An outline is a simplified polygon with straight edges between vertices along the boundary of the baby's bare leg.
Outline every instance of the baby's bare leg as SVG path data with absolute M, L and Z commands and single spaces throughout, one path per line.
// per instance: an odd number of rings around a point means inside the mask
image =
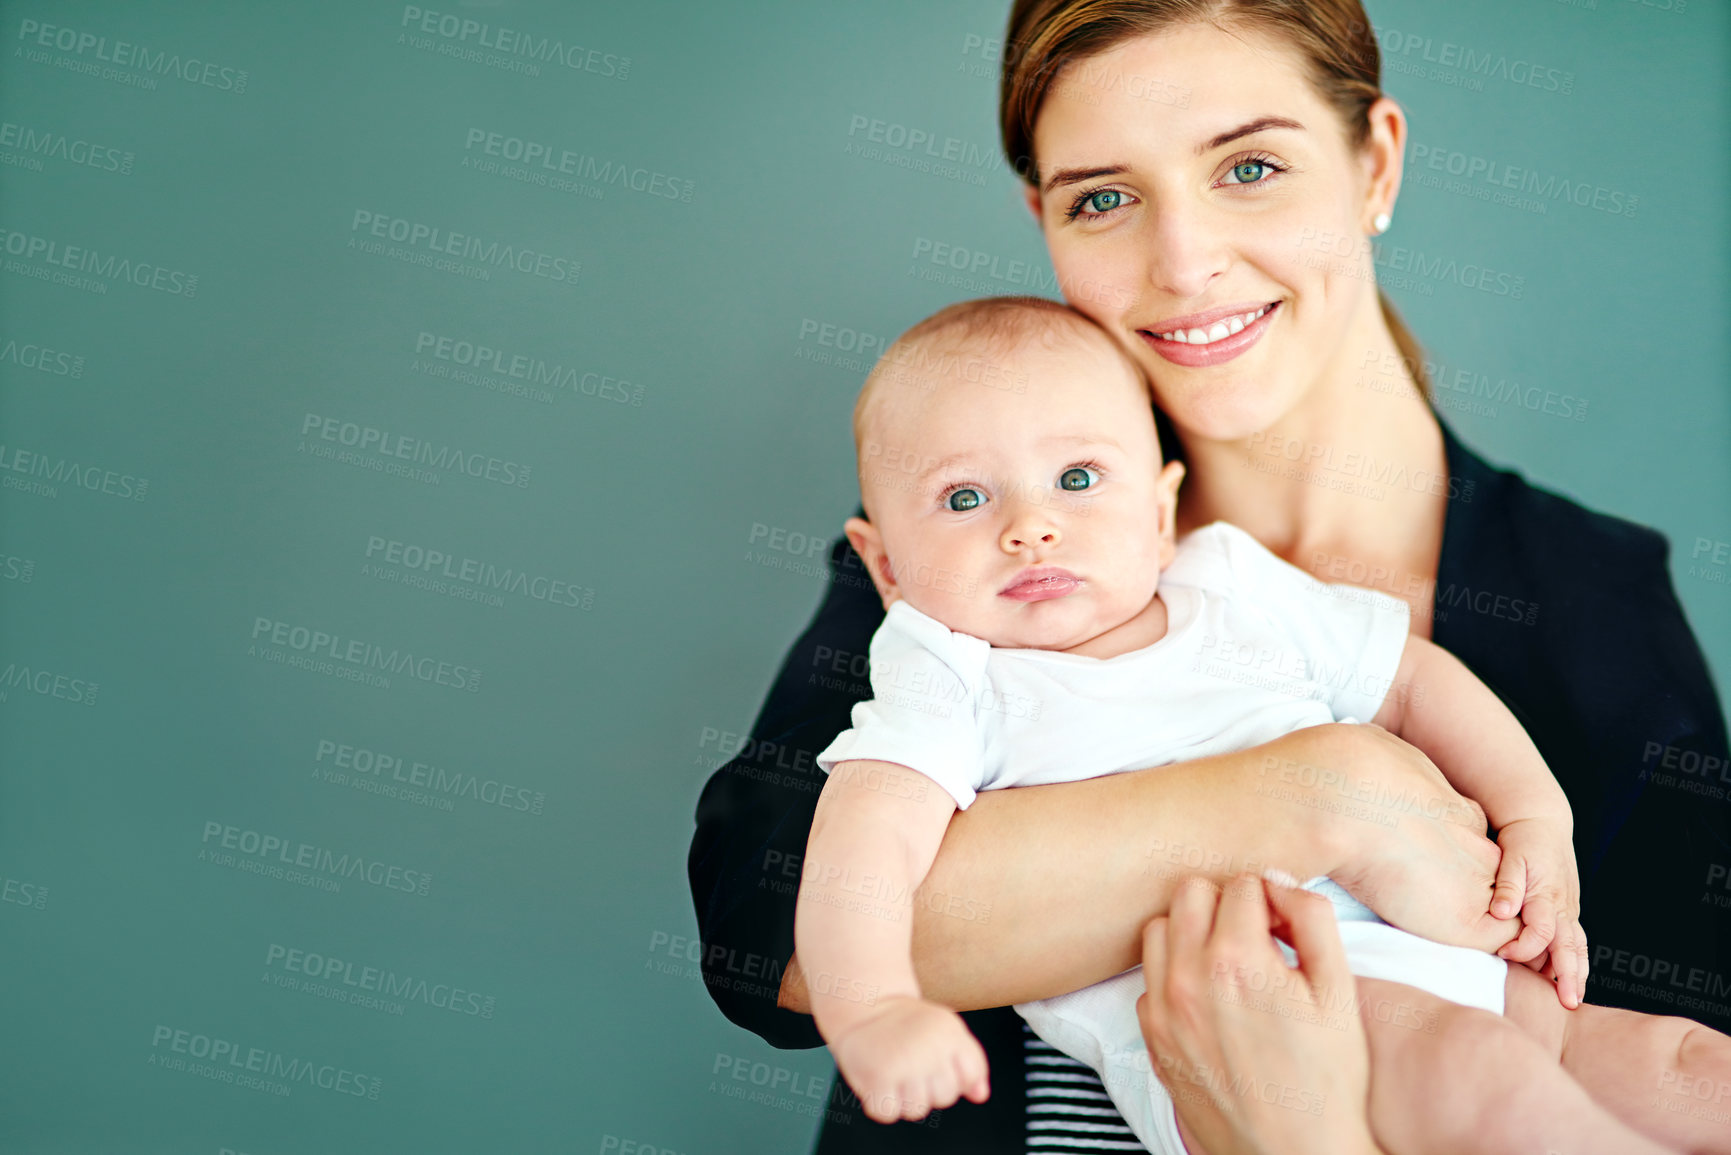
M 1406 985 L 1360 977 L 1355 980 L 1371 1056 L 1370 1123 L 1378 1142 L 1393 1155 L 1424 1155 L 1466 1152 L 1517 1155 L 1657 1155 L 1668 1150 L 1638 1133 L 1590 1098 L 1586 1090 L 1558 1065 L 1556 1054 L 1502 1016 L 1452 1003 Z
M 1524 967 L 1512 966 L 1505 990 L 1507 1017 L 1532 1036 L 1550 1054 L 1560 1055 L 1561 1065 L 1598 1103 L 1640 1132 L 1689 1155 L 1731 1153 L 1731 1038 L 1685 1018 L 1652 1015 L 1586 1004 L 1571 1012 L 1562 1007 L 1550 982 Z

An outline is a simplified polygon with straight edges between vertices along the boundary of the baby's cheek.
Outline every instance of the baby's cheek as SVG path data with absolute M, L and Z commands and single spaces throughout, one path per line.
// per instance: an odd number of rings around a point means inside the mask
M 913 569 L 901 584 L 903 595 L 912 606 L 953 630 L 983 636 L 989 631 L 992 600 L 977 580 L 958 570 L 934 566 Z

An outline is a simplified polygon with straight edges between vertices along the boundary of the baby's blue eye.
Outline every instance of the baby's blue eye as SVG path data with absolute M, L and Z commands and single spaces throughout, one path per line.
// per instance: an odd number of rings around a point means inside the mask
M 1102 190 L 1089 195 L 1083 202 L 1085 207 L 1089 212 L 1097 214 L 1109 212 L 1120 206 L 1123 200 L 1123 194 L 1115 190 Z
M 1093 471 L 1083 467 L 1072 467 L 1061 474 L 1059 481 L 1059 488 L 1070 491 L 1080 491 L 1091 487 L 1097 480 L 1097 476 Z
M 954 511 L 963 512 L 970 511 L 980 506 L 984 500 L 983 495 L 973 488 L 962 488 L 951 493 L 946 500 L 947 507 Z
M 1265 162 L 1256 160 L 1249 160 L 1234 166 L 1230 172 L 1235 179 L 1232 183 L 1257 183 L 1273 168 Z

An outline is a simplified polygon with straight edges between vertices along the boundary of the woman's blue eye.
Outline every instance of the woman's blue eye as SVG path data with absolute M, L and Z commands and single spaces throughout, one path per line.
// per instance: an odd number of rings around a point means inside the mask
M 1231 173 L 1235 179 L 1230 183 L 1257 183 L 1269 172 L 1273 171 L 1271 166 L 1266 162 L 1257 160 L 1243 161 L 1232 168 Z
M 947 507 L 953 511 L 964 512 L 973 510 L 982 504 L 984 500 L 983 496 L 976 489 L 964 488 L 952 492 L 946 500 Z
M 1085 208 L 1092 214 L 1100 214 L 1112 211 L 1121 205 L 1123 200 L 1123 194 L 1115 190 L 1101 190 L 1086 197 L 1083 203 Z
M 1078 491 L 1090 488 L 1095 482 L 1097 478 L 1093 471 L 1082 467 L 1074 467 L 1067 470 L 1060 476 L 1059 483 L 1060 488 L 1069 491 Z

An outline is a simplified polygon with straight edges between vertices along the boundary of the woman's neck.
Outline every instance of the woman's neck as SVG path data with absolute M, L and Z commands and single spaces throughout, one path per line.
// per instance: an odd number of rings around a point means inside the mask
M 1238 441 L 1217 441 L 1181 435 L 1189 469 L 1179 512 L 1180 533 L 1220 519 L 1233 523 L 1300 568 L 1319 572 L 1343 561 L 1399 563 L 1433 581 L 1449 487 L 1442 429 L 1402 364 L 1398 349 L 1378 310 L 1366 342 L 1347 342 L 1347 347 L 1370 348 L 1372 353 L 1362 357 L 1363 368 L 1337 364 L 1294 409 L 1265 430 Z

